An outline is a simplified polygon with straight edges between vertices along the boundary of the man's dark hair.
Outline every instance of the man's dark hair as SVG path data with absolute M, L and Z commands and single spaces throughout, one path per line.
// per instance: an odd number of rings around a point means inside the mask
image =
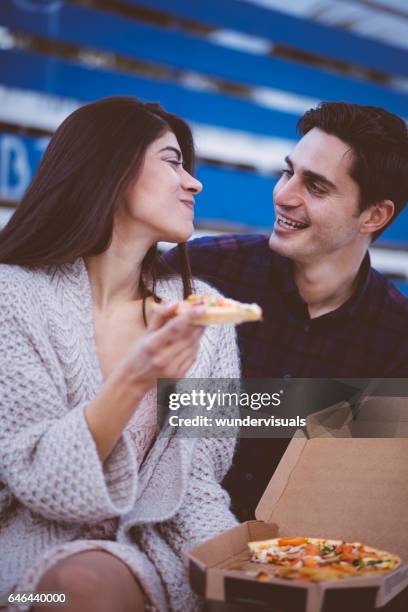
M 374 241 L 403 209 L 408 200 L 408 131 L 406 123 L 399 117 L 379 107 L 353 104 L 342 102 L 322 102 L 317 108 L 308 110 L 299 121 L 297 127 L 300 134 L 304 135 L 316 127 L 350 145 L 353 152 L 353 161 L 350 174 L 360 187 L 360 212 L 377 202 L 388 199 L 395 204 L 395 213 L 389 223 L 379 231 L 373 234 Z

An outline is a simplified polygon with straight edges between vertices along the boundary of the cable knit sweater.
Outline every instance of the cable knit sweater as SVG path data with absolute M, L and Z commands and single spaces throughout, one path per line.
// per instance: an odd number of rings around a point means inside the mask
M 233 438 L 206 438 L 158 437 L 143 463 L 128 426 L 109 456 L 102 464 L 84 415 L 84 409 L 102 387 L 103 380 L 95 345 L 91 288 L 84 262 L 82 257 L 73 263 L 32 270 L 17 266 L 0 265 L 0 595 L 17 590 L 34 591 L 45 571 L 66 556 L 91 548 L 107 550 L 127 563 L 146 593 L 152 610 L 198 610 L 201 604 L 189 588 L 181 552 L 237 523 L 229 508 L 229 497 L 219 484 L 231 464 L 234 447 Z M 234 328 L 230 326 L 211 326 L 203 334 L 198 357 L 186 376 L 198 378 L 232 378 L 240 376 Z M 180 279 L 159 280 L 157 294 L 165 300 L 183 299 Z M 197 293 L 209 292 L 209 287 L 201 282 L 195 282 Z M 155 393 L 141 400 L 153 405 Z M 30 606 L 21 604 L 19 610 L 27 610 Z

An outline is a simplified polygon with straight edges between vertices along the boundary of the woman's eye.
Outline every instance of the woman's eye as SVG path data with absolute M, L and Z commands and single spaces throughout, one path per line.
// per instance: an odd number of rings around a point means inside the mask
M 183 162 L 176 160 L 167 160 L 169 163 L 175 166 L 182 166 Z
M 293 171 L 289 170 L 291 169 L 284 168 L 279 171 L 280 176 L 284 176 L 289 177 L 293 176 Z

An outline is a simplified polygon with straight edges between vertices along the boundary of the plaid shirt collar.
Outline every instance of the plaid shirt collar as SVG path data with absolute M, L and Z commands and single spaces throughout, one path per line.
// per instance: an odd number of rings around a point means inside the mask
M 363 309 L 365 313 L 370 312 L 375 309 L 376 300 L 375 281 L 369 253 L 367 252 L 360 267 L 358 284 L 356 289 L 352 296 L 343 304 L 335 310 L 319 317 L 320 321 L 324 318 L 333 319 L 348 318 L 353 317 Z M 275 272 L 277 276 L 278 289 L 282 294 L 286 295 L 286 299 L 291 303 L 307 311 L 307 305 L 301 296 L 293 277 L 293 263 L 290 259 L 277 255 Z

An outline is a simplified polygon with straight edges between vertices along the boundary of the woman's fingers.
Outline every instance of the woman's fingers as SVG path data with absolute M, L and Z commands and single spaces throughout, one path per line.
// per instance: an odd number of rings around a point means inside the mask
M 156 370 L 159 377 L 174 377 L 172 373 L 181 361 L 190 357 L 195 358 L 199 349 L 199 339 L 195 339 L 188 342 L 181 338 L 179 341 L 171 343 L 163 347 L 158 350 L 154 350 L 150 355 L 152 365 Z
M 191 356 L 191 355 L 182 360 L 179 364 L 175 365 L 175 371 L 170 378 L 183 378 L 187 372 L 194 363 L 196 360 L 196 355 Z
M 190 367 L 196 361 L 198 350 L 198 346 L 197 349 L 193 348 L 186 349 L 186 350 L 173 356 L 167 364 L 163 378 L 182 378 Z
M 169 378 L 182 377 L 185 372 L 194 361 L 198 352 L 200 340 L 205 328 L 201 326 L 191 325 L 194 318 L 202 315 L 201 308 L 197 307 L 194 311 L 175 316 L 176 304 L 162 306 L 157 310 L 144 335 L 136 344 L 133 352 L 129 357 L 132 369 L 135 373 L 137 378 L 143 380 L 153 380 L 159 378 Z
M 176 313 L 177 303 L 155 304 L 147 329 L 153 331 L 158 329 L 164 325 L 167 321 L 175 317 Z
M 198 338 L 200 338 L 205 328 L 192 325 L 194 319 L 202 315 L 202 312 L 194 313 L 189 312 L 182 315 L 177 316 L 168 321 L 152 333 L 151 340 L 151 346 L 153 350 L 158 350 L 170 343 L 173 343 L 183 338 L 186 344 Z M 200 311 L 198 307 L 196 311 Z
M 176 311 L 178 306 L 177 302 L 173 303 L 155 304 L 153 310 L 152 316 L 147 329 L 153 331 L 160 328 L 168 321 L 174 318 L 184 320 L 193 323 L 195 319 L 201 316 L 205 313 L 205 306 L 197 306 L 187 311 L 181 315 L 177 315 Z

